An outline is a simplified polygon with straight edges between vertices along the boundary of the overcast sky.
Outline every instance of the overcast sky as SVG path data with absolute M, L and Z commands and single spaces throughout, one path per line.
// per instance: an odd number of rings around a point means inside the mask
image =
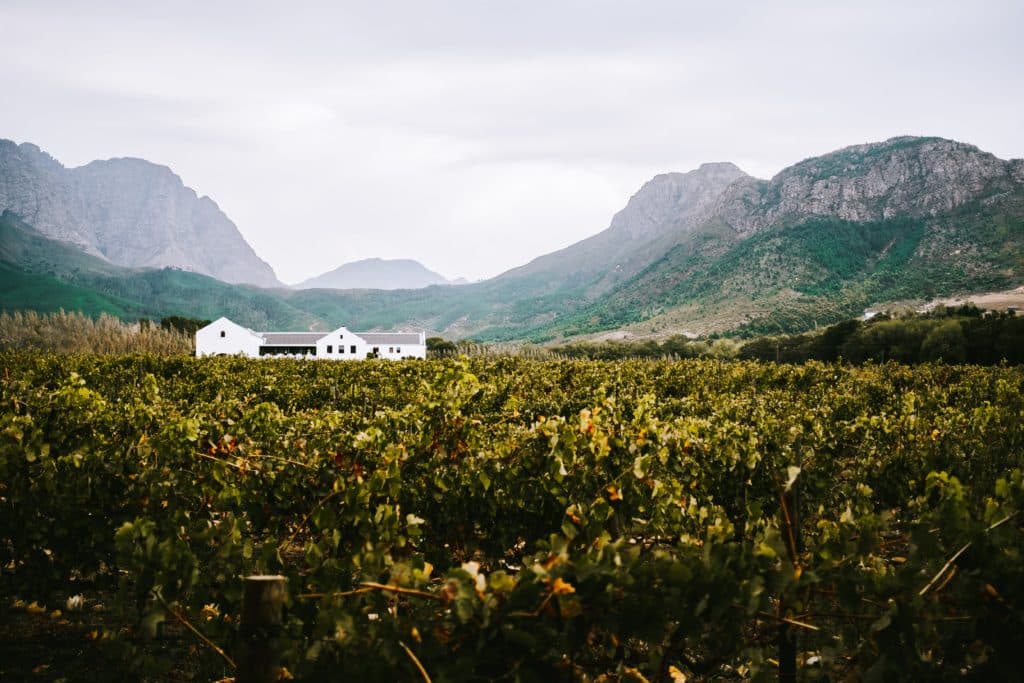
M 413 258 L 449 277 L 485 278 L 600 231 L 643 183 L 658 172 L 691 170 L 705 161 L 732 161 L 749 173 L 766 178 L 794 162 L 848 145 L 906 134 L 937 135 L 970 142 L 1003 158 L 1024 157 L 1024 1 L 794 2 L 573 1 L 359 2 L 185 2 L 0 0 L 0 137 L 37 144 L 69 167 L 100 158 L 135 156 L 169 166 L 201 195 L 211 195 L 283 281 L 292 283 L 362 257 Z

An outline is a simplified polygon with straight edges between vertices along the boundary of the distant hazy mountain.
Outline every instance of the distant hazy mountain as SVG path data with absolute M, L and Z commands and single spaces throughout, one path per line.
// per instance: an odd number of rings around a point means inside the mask
M 293 288 L 300 289 L 325 288 L 330 289 L 380 289 L 384 290 L 405 289 L 416 289 L 439 284 L 458 284 L 448 280 L 443 276 L 428 269 L 417 261 L 408 259 L 390 259 L 370 258 L 344 264 L 335 269 L 297 284 Z
M 281 286 L 271 267 L 257 256 L 232 222 L 209 197 L 200 197 L 169 169 L 140 159 L 127 158 L 96 161 L 70 170 L 32 144 L 20 144 L 0 139 L 0 211 L 10 210 L 42 234 L 76 246 L 111 263 L 128 267 L 174 267 L 206 274 L 231 283 L 249 283 L 267 287 Z

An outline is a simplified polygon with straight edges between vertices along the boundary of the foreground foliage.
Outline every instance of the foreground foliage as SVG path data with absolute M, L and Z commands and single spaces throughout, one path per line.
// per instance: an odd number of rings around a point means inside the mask
M 119 580 L 125 631 L 97 639 L 139 672 L 175 666 L 152 658 L 144 643 L 162 621 L 186 621 L 227 652 L 236 651 L 242 574 L 281 572 L 290 580 L 283 662 L 294 676 L 325 680 L 418 680 L 426 671 L 433 681 L 763 679 L 778 677 L 791 641 L 802 679 L 1011 680 L 1024 639 L 1023 518 L 1024 370 L 1004 367 L 777 365 L 712 361 L 528 361 L 520 359 L 340 363 L 4 354 L 0 417 L 0 548 L 5 594 L 43 602 L 86 581 Z M 210 668 L 231 671 L 211 648 L 202 646 Z

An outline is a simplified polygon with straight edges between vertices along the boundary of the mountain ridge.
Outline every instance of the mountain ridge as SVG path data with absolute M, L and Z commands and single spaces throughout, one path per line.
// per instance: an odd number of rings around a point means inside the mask
M 231 283 L 248 283 L 271 287 L 281 286 L 269 264 L 258 257 L 236 227 L 211 198 L 199 195 L 169 168 L 133 156 L 94 161 L 69 169 L 36 145 L 0 139 L 0 211 L 11 210 L 44 235 L 73 244 L 116 265 L 127 267 L 176 267 L 210 275 Z
M 676 172 L 659 174 L 645 183 L 630 198 L 624 208 L 615 213 L 606 229 L 560 250 L 540 256 L 523 265 L 498 275 L 494 280 L 542 277 L 550 284 L 563 285 L 573 278 L 576 285 L 589 279 L 598 293 L 606 291 L 635 273 L 652 258 L 652 252 L 663 248 L 658 242 L 675 240 L 679 231 L 686 231 L 694 227 L 702 209 L 737 179 L 748 176 L 730 162 L 704 163 L 696 169 L 683 173 Z M 557 273 L 568 266 L 575 269 L 572 278 L 559 278 Z M 606 267 L 610 260 L 617 261 L 611 271 L 598 274 L 594 270 Z M 695 205 L 678 210 L 684 200 Z
M 994 182 L 1004 187 L 1014 181 L 1016 160 L 1002 160 L 969 144 L 940 138 L 900 136 L 881 142 L 848 146 L 827 154 L 809 158 L 784 169 L 767 181 L 758 181 L 725 195 L 716 211 L 740 233 L 749 233 L 796 216 L 827 216 L 856 221 L 882 220 L 898 214 L 920 216 L 947 212 L 981 194 Z M 1019 185 L 1024 176 L 1015 179 Z M 756 188 L 756 197 L 749 191 Z

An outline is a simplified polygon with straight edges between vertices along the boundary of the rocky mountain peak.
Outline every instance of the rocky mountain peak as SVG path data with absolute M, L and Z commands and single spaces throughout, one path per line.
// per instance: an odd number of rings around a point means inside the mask
M 737 180 L 748 176 L 731 162 L 704 163 L 697 169 L 684 173 L 671 173 L 659 174 L 643 185 L 622 210 L 613 217 L 609 230 L 632 239 L 646 239 L 670 232 L 692 228 L 705 217 L 708 210 L 728 187 Z
M 748 233 L 784 220 L 810 216 L 827 216 L 853 221 L 877 221 L 898 215 L 927 216 L 942 213 L 973 200 L 1007 191 L 1020 184 L 1011 163 L 981 151 L 975 146 L 941 138 L 897 137 L 882 142 L 850 146 L 829 154 L 805 160 L 785 169 L 767 182 L 737 183 L 714 210 L 740 233 Z
M 270 266 L 258 257 L 232 222 L 210 198 L 201 198 L 167 167 L 136 158 L 118 158 L 94 162 L 69 170 L 33 144 L 0 141 L 0 210 L 9 209 L 42 234 L 75 245 L 114 264 L 129 267 L 175 267 L 202 273 L 228 282 L 280 286 Z
M 48 166 L 64 168 L 58 161 L 35 145 L 29 142 L 18 144 L 8 140 L 0 140 L 0 153 L 18 155 L 37 166 Z

